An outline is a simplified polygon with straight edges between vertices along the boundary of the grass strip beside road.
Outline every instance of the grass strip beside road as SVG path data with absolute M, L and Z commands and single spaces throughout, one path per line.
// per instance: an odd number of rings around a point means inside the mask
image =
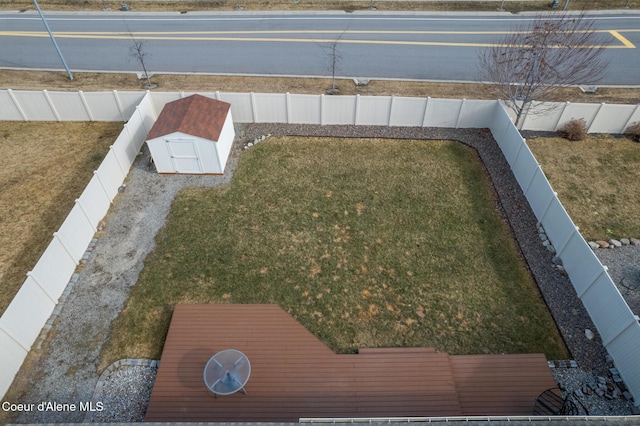
M 376 10 L 384 11 L 483 12 L 495 12 L 502 7 L 507 12 L 515 13 L 552 10 L 549 6 L 551 0 L 485 1 L 478 0 L 450 1 L 415 1 L 393 0 L 376 1 L 348 0 L 244 0 L 230 1 L 224 0 L 180 1 L 132 0 L 121 2 L 106 0 L 50 0 L 39 5 L 42 10 L 77 11 L 99 11 L 106 7 L 110 10 L 116 11 L 121 9 L 123 3 L 127 4 L 131 11 L 144 12 L 180 12 L 185 13 L 197 11 L 274 11 L 344 11 L 348 12 Z M 627 8 L 634 9 L 640 8 L 640 0 L 619 0 L 615 3 L 599 0 L 571 0 L 568 5 L 568 10 L 603 10 Z M 25 0 L 5 0 L 0 5 L 0 10 L 35 10 L 32 2 Z M 560 1 L 560 6 L 564 6 L 564 1 Z
M 348 353 L 359 347 L 431 346 L 454 354 L 542 352 L 555 359 L 567 358 L 563 342 L 507 227 L 496 212 L 493 190 L 475 151 L 454 141 L 429 141 L 365 140 L 274 137 L 243 153 L 231 184 L 215 189 L 184 189 L 174 201 L 167 224 L 158 235 L 156 248 L 149 257 L 126 306 L 115 322 L 101 359 L 100 370 L 120 358 L 159 358 L 175 303 L 277 303 L 335 351 Z

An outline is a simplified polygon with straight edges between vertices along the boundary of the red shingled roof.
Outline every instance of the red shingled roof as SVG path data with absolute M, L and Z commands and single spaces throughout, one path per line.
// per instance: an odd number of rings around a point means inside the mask
M 152 139 L 176 132 L 180 132 L 214 141 L 217 141 L 219 137 L 231 104 L 199 95 L 191 95 L 191 96 L 171 102 L 167 103 L 164 107 L 157 120 L 147 136 L 147 140 Z

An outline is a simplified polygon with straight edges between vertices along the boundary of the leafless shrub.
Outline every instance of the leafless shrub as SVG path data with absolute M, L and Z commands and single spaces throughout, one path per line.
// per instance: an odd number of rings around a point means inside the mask
M 557 131 L 558 135 L 563 138 L 567 139 L 571 141 L 580 141 L 586 139 L 588 129 L 587 124 L 584 119 L 571 119 L 562 129 Z

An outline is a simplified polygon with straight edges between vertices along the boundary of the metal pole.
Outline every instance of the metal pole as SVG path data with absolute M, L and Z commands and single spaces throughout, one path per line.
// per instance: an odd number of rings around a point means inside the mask
M 52 32 L 51 31 L 39 6 L 36 0 L 32 0 L 46 28 L 58 54 L 65 68 L 67 73 L 70 80 L 73 80 L 73 76 L 61 52 Z

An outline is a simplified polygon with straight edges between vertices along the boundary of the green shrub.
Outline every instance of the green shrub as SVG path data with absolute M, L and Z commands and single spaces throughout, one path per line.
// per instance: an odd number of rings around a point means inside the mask
M 584 119 L 572 119 L 561 129 L 557 131 L 558 135 L 563 138 L 567 139 L 571 141 L 580 141 L 585 139 L 587 135 L 587 125 Z

